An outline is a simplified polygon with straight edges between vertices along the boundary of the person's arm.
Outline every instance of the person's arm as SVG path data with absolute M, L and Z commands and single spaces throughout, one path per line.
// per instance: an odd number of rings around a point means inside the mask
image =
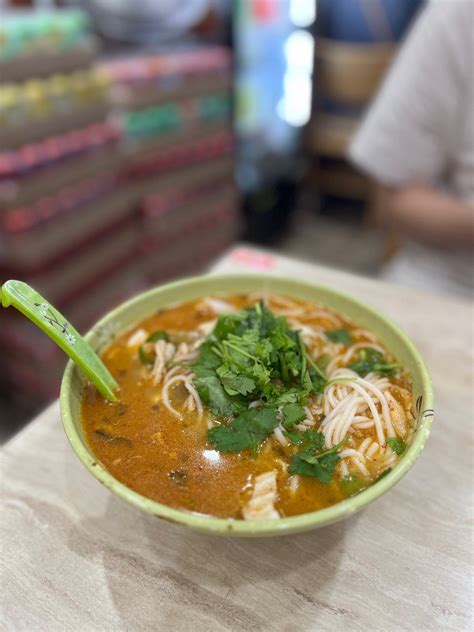
M 465 125 L 468 110 L 464 106 L 469 102 L 467 96 L 472 79 L 465 53 L 471 46 L 473 37 L 471 28 L 474 6 L 470 0 L 459 0 L 455 2 L 428 2 L 410 33 L 350 147 L 350 159 L 378 185 L 378 199 L 375 210 L 381 220 L 402 236 L 447 248 L 473 245 L 474 210 L 464 202 L 472 194 L 468 187 L 453 187 L 452 197 L 442 192 L 443 184 L 452 185 L 456 182 L 454 167 L 460 163 L 459 142 L 468 131 Z M 459 168 L 472 169 L 469 162 Z
M 435 246 L 446 248 L 470 248 L 474 246 L 474 209 L 466 204 L 430 186 L 414 184 L 396 187 L 377 185 L 375 196 L 375 210 L 378 221 L 382 224 L 390 228 L 396 233 Z

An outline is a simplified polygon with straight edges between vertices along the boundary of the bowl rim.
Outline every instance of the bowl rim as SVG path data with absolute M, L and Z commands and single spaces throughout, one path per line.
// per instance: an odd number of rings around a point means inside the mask
M 332 287 L 288 277 L 271 275 L 267 282 L 280 282 L 322 291 L 343 299 L 369 314 L 380 322 L 401 340 L 412 356 L 418 370 L 425 408 L 420 414 L 417 430 L 408 448 L 394 467 L 382 478 L 361 492 L 326 508 L 303 514 L 266 521 L 218 518 L 171 507 L 150 499 L 132 490 L 112 476 L 84 445 L 75 427 L 71 405 L 72 384 L 78 369 L 71 359 L 67 365 L 61 382 L 60 407 L 64 430 L 75 453 L 92 476 L 122 499 L 141 510 L 167 521 L 184 525 L 198 531 L 220 535 L 257 536 L 280 535 L 300 532 L 337 522 L 359 511 L 387 492 L 407 474 L 421 453 L 429 434 L 434 414 L 433 391 L 431 379 L 425 363 L 414 344 L 398 325 L 370 305 Z M 232 273 L 195 276 L 158 286 L 141 293 L 122 303 L 104 315 L 84 336 L 89 342 L 100 328 L 108 325 L 133 306 L 165 291 L 199 286 L 208 281 L 226 286 L 227 281 L 238 279 L 255 283 L 256 275 Z

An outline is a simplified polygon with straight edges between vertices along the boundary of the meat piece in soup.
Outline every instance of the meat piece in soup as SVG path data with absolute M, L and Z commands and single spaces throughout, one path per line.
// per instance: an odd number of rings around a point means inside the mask
M 92 386 L 87 389 L 82 404 L 82 421 L 87 440 L 96 458 L 115 478 L 138 493 L 168 506 L 214 516 L 239 519 L 271 520 L 328 507 L 368 487 L 396 463 L 414 433 L 410 379 L 374 335 L 321 305 L 281 296 L 250 294 L 203 298 L 165 309 L 141 322 L 115 340 L 101 356 L 120 386 L 120 403 L 106 402 Z

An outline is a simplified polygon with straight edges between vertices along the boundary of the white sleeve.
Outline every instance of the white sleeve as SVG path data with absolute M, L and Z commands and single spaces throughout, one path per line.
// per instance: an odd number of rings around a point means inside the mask
M 471 55 L 465 46 L 466 36 L 469 43 L 473 3 L 469 0 L 438 1 L 429 4 L 418 18 L 400 51 L 363 123 L 357 133 L 349 151 L 350 159 L 360 168 L 383 184 L 396 185 L 407 183 L 434 183 L 440 179 L 447 168 L 456 135 L 457 119 L 467 82 L 471 80 L 466 74 L 466 56 Z

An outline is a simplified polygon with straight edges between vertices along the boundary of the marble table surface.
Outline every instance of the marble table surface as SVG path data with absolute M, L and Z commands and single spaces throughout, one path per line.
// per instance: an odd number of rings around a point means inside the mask
M 218 264 L 215 271 L 251 271 L 261 274 L 282 274 L 333 285 L 381 308 L 410 334 L 429 364 L 435 387 L 435 421 L 424 452 L 409 474 L 394 489 L 358 515 L 341 523 L 301 535 L 266 539 L 229 539 L 199 535 L 140 513 L 111 494 L 88 474 L 71 450 L 61 427 L 58 404 L 54 403 L 2 449 L 1 508 L 1 629 L 15 631 L 114 631 L 313 630 L 382 631 L 471 630 L 473 621 L 472 519 L 473 515 L 473 310 L 470 304 L 378 282 L 240 247 Z

